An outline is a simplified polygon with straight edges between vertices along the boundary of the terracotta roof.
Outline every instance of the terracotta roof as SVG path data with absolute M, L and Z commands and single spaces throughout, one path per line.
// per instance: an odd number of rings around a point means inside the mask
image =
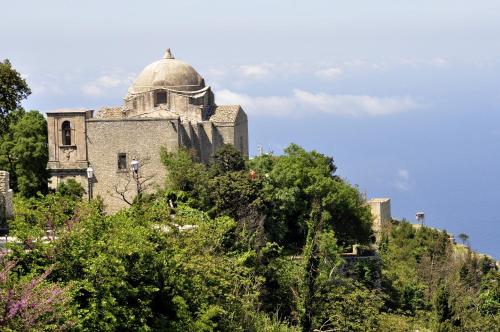
M 100 119 L 115 119 L 124 118 L 126 117 L 126 113 L 124 111 L 122 107 L 102 107 L 98 112 L 95 117 L 95 118 Z
M 210 121 L 217 122 L 235 122 L 238 114 L 241 109 L 241 105 L 218 105 L 215 109 L 214 114 L 210 117 Z

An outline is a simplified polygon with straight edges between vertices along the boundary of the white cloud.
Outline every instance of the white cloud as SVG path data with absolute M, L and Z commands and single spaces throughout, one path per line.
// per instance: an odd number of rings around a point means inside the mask
M 301 90 L 295 90 L 294 95 L 295 99 L 306 108 L 311 107 L 325 113 L 344 114 L 352 115 L 356 116 L 361 115 L 370 115 L 374 116 L 392 114 L 416 109 L 419 107 L 418 103 L 409 96 L 401 97 L 378 97 L 363 95 L 333 95 L 325 93 L 313 93 Z
M 99 85 L 103 86 L 101 87 L 110 88 L 115 87 L 122 84 L 122 80 L 118 78 L 106 75 L 99 77 L 97 81 Z
M 294 90 L 292 95 L 288 96 L 260 96 L 256 97 L 237 93 L 226 89 L 221 91 L 216 94 L 218 104 L 241 104 L 250 114 L 257 115 L 263 114 L 275 116 L 287 116 L 302 117 L 308 114 L 317 113 L 356 116 L 380 116 L 398 113 L 416 109 L 421 107 L 414 99 L 408 96 L 400 97 L 378 97 L 362 95 L 339 95 L 324 93 L 314 93 L 298 89 Z
M 63 90 L 58 84 L 46 82 L 47 81 L 40 81 L 42 82 L 37 82 L 31 83 L 31 88 L 33 95 L 44 96 L 48 96 L 61 95 L 63 94 Z
M 82 91 L 85 95 L 93 97 L 99 97 L 103 95 L 104 95 L 104 91 L 105 89 L 97 84 L 93 83 L 89 83 L 82 86 Z
M 241 105 L 252 114 L 259 115 L 265 115 L 280 116 L 292 113 L 295 106 L 294 99 L 287 97 L 276 96 L 262 97 L 252 97 L 245 94 L 241 94 L 228 90 L 221 90 L 216 94 L 217 102 L 220 104 L 237 104 Z
M 262 78 L 268 76 L 270 73 L 270 65 L 266 64 L 254 64 L 252 65 L 243 65 L 239 67 L 239 71 L 244 77 L 255 78 Z
M 354 59 L 352 60 L 344 61 L 344 66 L 349 67 L 363 67 L 367 66 L 367 65 L 366 61 L 358 59 Z
M 449 61 L 446 59 L 439 57 L 437 57 L 429 61 L 429 64 L 436 67 L 445 67 L 449 65 Z
M 330 80 L 334 80 L 338 78 L 342 75 L 342 69 L 340 68 L 334 67 L 330 67 L 328 68 L 322 69 L 315 72 L 315 75 L 321 78 L 324 78 Z
M 207 75 L 211 76 L 220 77 L 225 76 L 226 72 L 226 71 L 220 68 L 210 68 L 206 71 Z
M 406 169 L 399 169 L 397 172 L 396 178 L 393 184 L 396 188 L 397 189 L 401 191 L 410 191 L 413 185 L 413 181 L 408 170 Z
M 104 75 L 99 77 L 95 80 L 91 82 L 84 84 L 81 88 L 81 90 L 85 95 L 93 97 L 100 97 L 106 94 L 107 90 L 114 88 L 121 87 L 127 87 L 131 85 L 135 76 L 136 75 L 132 73 L 124 75 Z

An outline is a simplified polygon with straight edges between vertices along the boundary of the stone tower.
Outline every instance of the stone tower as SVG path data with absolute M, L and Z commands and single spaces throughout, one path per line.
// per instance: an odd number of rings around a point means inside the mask
M 56 189 L 60 182 L 68 178 L 73 178 L 86 187 L 86 170 L 88 166 L 87 141 L 87 124 L 86 120 L 92 118 L 92 110 L 66 109 L 61 109 L 47 112 L 48 136 L 49 158 L 47 167 L 50 173 L 49 184 L 49 188 Z
M 392 220 L 391 211 L 391 207 L 390 198 L 373 198 L 368 201 L 369 207 L 370 205 L 372 215 L 374 218 L 372 226 L 373 231 L 377 239 L 379 239 L 379 235 L 384 226 Z

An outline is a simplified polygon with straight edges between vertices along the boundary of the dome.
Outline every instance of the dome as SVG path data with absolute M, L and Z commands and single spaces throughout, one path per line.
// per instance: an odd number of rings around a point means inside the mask
M 200 76 L 194 68 L 188 64 L 174 58 L 169 48 L 162 59 L 152 63 L 145 67 L 139 75 L 129 90 L 130 93 L 138 93 L 157 88 L 167 88 L 182 91 L 194 91 L 199 90 L 205 87 L 204 79 Z

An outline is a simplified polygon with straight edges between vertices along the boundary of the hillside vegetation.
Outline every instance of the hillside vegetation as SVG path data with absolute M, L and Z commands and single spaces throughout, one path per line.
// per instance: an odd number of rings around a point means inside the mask
M 290 145 L 282 156 L 265 155 L 246 162 L 233 147 L 227 145 L 218 151 L 209 166 L 196 163 L 189 151 L 161 154 L 168 173 L 163 190 L 137 197 L 132 206 L 114 215 L 107 215 L 99 197 L 90 202 L 81 199 L 83 191 L 74 181 L 68 181 L 58 192 L 28 197 L 17 196 L 15 203 L 15 219 L 11 223 L 11 235 L 18 238 L 1 257 L 0 282 L 0 325 L 3 331 L 39 331 L 60 330 L 83 331 L 445 331 L 496 331 L 500 325 L 500 276 L 492 262 L 469 251 L 458 255 L 446 233 L 426 228 L 416 229 L 406 222 L 395 222 L 384 229 L 381 236 L 378 259 L 361 259 L 350 265 L 348 274 L 342 253 L 351 250 L 353 244 L 371 245 L 371 214 L 359 191 L 337 175 L 332 158 L 313 151 L 309 152 L 296 145 Z

